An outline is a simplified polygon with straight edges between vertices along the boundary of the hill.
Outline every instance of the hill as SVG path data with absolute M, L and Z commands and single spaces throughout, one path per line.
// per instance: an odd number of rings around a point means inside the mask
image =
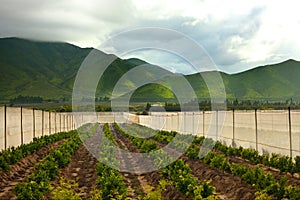
M 70 101 L 74 82 L 76 75 L 81 64 L 87 55 L 91 52 L 92 48 L 81 48 L 68 43 L 56 42 L 48 42 L 34 41 L 17 38 L 2 38 L 0 41 L 0 73 L 2 74 L 0 80 L 0 101 L 6 101 L 19 95 L 26 96 L 38 96 L 46 99 Z M 123 74 L 137 65 L 135 62 L 142 62 L 137 60 L 133 60 L 125 61 L 116 57 L 116 60 L 108 67 L 99 83 L 97 92 L 100 97 L 110 97 L 115 84 Z M 99 51 L 97 52 L 103 54 L 103 52 Z
M 41 97 L 44 99 L 49 99 L 63 101 L 71 101 L 72 89 L 77 72 L 85 57 L 94 49 L 90 48 L 81 48 L 71 44 L 60 42 L 48 42 L 34 41 L 17 38 L 2 38 L 0 41 L 0 101 L 7 101 L 20 95 L 25 96 Z M 292 98 L 295 99 L 300 99 L 299 77 L 300 73 L 300 62 L 293 60 L 288 60 L 281 63 L 270 65 L 257 67 L 250 70 L 235 74 L 228 74 L 221 72 L 203 72 L 199 74 L 185 75 L 186 79 L 190 82 L 199 99 L 205 99 L 209 98 L 209 93 L 202 76 L 206 76 L 213 80 L 218 73 L 222 76 L 226 91 L 227 98 L 236 99 L 269 99 L 284 100 Z M 120 93 L 115 93 L 114 97 L 130 95 L 133 101 L 143 101 L 148 99 L 167 101 L 175 98 L 174 94 L 165 87 L 157 85 L 163 83 L 180 89 L 181 85 L 177 83 L 176 74 L 160 68 L 161 78 L 155 82 L 143 86 L 136 90 L 134 90 L 140 86 L 139 83 L 146 79 L 153 77 L 158 67 L 150 64 L 142 60 L 134 58 L 124 60 L 117 58 L 107 69 L 99 82 L 96 95 L 102 98 L 106 97 L 111 98 L 112 92 L 116 84 L 122 76 L 140 64 L 154 70 L 154 72 L 146 73 L 144 77 L 140 77 L 133 73 L 128 75 L 127 79 L 120 85 L 122 89 Z M 218 93 L 218 89 L 210 92 Z M 100 51 L 99 51 L 100 54 L 107 55 Z M 123 91 L 129 91 L 126 95 Z
M 300 100 L 300 88 L 298 87 L 300 83 L 299 74 L 300 76 L 300 61 L 288 60 L 283 62 L 276 64 L 257 67 L 250 70 L 235 74 L 228 74 L 221 72 L 204 72 L 185 76 L 190 83 L 199 99 L 207 99 L 211 96 L 204 81 L 203 77 L 209 77 L 209 79 L 214 80 L 219 75 L 222 77 L 225 88 L 227 99 L 254 100 L 273 100 L 284 101 L 288 99 L 293 99 Z M 151 88 L 142 88 L 135 92 L 135 96 L 143 96 L 143 91 L 155 91 L 155 89 L 150 87 L 157 87 L 152 85 L 147 85 Z M 216 86 L 216 91 L 209 91 L 213 93 L 218 93 L 218 88 L 222 88 L 221 84 L 220 86 Z M 167 78 L 165 78 L 164 82 L 174 82 Z

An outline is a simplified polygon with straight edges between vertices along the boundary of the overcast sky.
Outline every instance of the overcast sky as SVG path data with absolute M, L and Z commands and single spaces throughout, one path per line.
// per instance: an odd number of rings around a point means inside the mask
M 135 0 L 53 0 L 49 1 L 33 0 L 0 0 L 1 4 L 0 11 L 0 37 L 9 37 L 14 36 L 33 39 L 53 41 L 65 41 L 83 47 L 97 47 L 113 35 L 136 28 L 151 27 L 157 27 L 175 30 L 196 41 L 208 54 L 220 70 L 229 73 L 239 72 L 256 66 L 284 61 L 290 58 L 300 60 L 300 22 L 299 1 L 295 0 L 246 0 L 242 1 L 234 0 L 187 0 L 183 1 L 167 0 L 153 0 L 149 1 Z M 148 49 L 148 50 L 132 52 L 124 57 L 138 57 L 154 64 L 165 66 L 175 72 L 186 73 L 194 73 L 193 69 L 189 67 L 182 58 L 169 53 Z M 124 43 L 138 43 L 142 40 L 138 37 L 128 37 Z M 193 49 L 189 50 L 193 53 Z

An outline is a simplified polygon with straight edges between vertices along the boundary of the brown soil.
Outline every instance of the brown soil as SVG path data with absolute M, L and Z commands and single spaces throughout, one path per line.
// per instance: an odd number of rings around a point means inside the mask
M 138 193 L 139 194 L 143 193 L 141 194 L 145 195 L 149 192 L 153 191 L 157 188 L 162 177 L 161 176 L 159 172 L 160 171 L 153 171 L 153 172 L 138 174 L 133 174 L 124 172 L 122 173 L 129 188 L 135 188 L 131 193 L 129 197 L 133 198 L 134 199 L 139 199 Z M 110 127 L 115 137 L 115 141 L 122 147 L 126 150 L 132 152 L 138 153 L 139 149 L 133 145 L 131 141 L 126 137 L 117 132 L 113 127 L 112 125 L 111 127 Z M 187 197 L 183 195 L 172 186 L 169 186 L 165 189 L 167 190 L 163 192 L 163 199 L 188 199 Z M 127 159 L 126 163 L 131 163 L 135 166 L 139 165 L 138 161 L 133 158 L 131 158 L 129 162 Z M 147 163 L 148 165 L 152 165 L 152 163 Z M 122 160 L 125 158 L 121 158 L 121 162 L 122 164 Z M 145 165 L 145 163 L 142 164 Z
M 240 177 L 236 176 L 233 175 L 223 171 L 212 168 L 202 162 L 198 160 L 193 160 L 186 158 L 188 157 L 183 156 L 182 159 L 189 164 L 190 167 L 194 176 L 198 177 L 199 180 L 212 180 L 212 185 L 216 187 L 216 192 L 220 194 L 223 199 L 255 199 L 255 190 L 251 185 L 246 183 L 242 181 Z
M 212 186 L 216 187 L 216 191 L 221 199 L 246 199 L 248 200 L 255 199 L 255 189 L 251 185 L 246 183 L 242 181 L 240 177 L 215 169 L 205 164 L 199 160 L 194 160 L 190 159 L 185 156 L 180 156 L 184 161 L 189 164 L 189 165 L 192 170 L 192 174 L 200 180 L 212 180 Z M 160 148 L 164 147 L 166 145 L 156 141 L 152 139 L 149 140 L 156 142 Z M 167 152 L 172 152 L 172 150 L 165 149 L 169 151 Z
M 96 173 L 96 166 L 97 160 L 83 144 L 76 152 L 72 157 L 71 161 L 66 168 L 60 169 L 59 174 L 55 180 L 51 184 L 52 188 L 56 188 L 59 184 L 60 179 L 63 178 L 66 182 L 70 180 L 75 181 L 78 185 L 78 187 L 74 188 L 75 193 L 80 195 L 81 199 L 90 199 L 92 195 L 90 192 L 96 188 L 100 188 L 96 185 L 96 181 L 98 177 Z M 100 140 L 100 135 L 96 133 L 95 135 L 90 138 L 83 143 L 89 144 L 89 149 L 97 149 L 98 147 L 97 145 Z M 49 193 L 45 195 L 45 199 L 52 199 L 51 194 Z
M 44 157 L 50 153 L 51 148 L 56 149 L 61 145 L 59 144 L 63 143 L 66 139 L 63 139 L 52 144 L 50 144 L 45 147 L 43 147 L 34 153 L 25 157 L 18 162 L 12 165 L 11 166 L 9 171 L 0 173 L 0 199 L 15 199 L 16 197 L 14 193 L 14 189 L 17 184 L 21 182 L 24 182 L 26 178 L 34 169 L 35 164 L 41 161 Z
M 287 185 L 291 185 L 299 187 L 300 183 L 300 181 L 299 177 L 296 177 L 289 173 L 281 173 L 280 170 L 270 167 L 266 166 L 262 164 L 257 165 L 266 172 L 264 173 L 272 173 L 278 181 L 284 176 L 285 176 L 288 178 Z M 232 156 L 226 156 L 224 157 L 228 158 L 231 163 L 235 163 L 243 165 L 246 165 L 252 168 L 254 168 L 256 165 L 247 160 L 240 158 L 242 157 Z

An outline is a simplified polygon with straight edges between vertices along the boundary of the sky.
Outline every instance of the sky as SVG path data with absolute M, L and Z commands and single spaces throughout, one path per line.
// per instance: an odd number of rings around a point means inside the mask
M 228 73 L 237 73 L 258 66 L 281 62 L 288 59 L 300 60 L 300 42 L 298 38 L 300 34 L 300 14 L 297 0 L 246 0 L 242 1 L 234 0 L 187 0 L 183 1 L 169 0 L 153 0 L 149 1 L 141 0 L 54 0 L 50 1 L 30 0 L 0 0 L 0 37 L 19 37 L 39 40 L 54 41 L 65 41 L 83 47 L 91 47 L 98 48 L 110 38 L 131 30 L 153 27 L 175 31 L 179 34 L 189 38 L 201 47 L 219 70 Z M 129 52 L 125 55 L 117 55 L 123 58 L 136 57 L 164 67 L 174 72 L 187 74 L 194 73 L 196 69 L 188 63 L 182 56 L 164 50 L 140 48 L 139 50 Z M 124 37 L 119 41 L 122 45 L 133 44 L 142 47 L 145 43 L 141 34 L 134 37 Z M 168 41 L 167 35 L 156 35 L 157 44 Z M 187 53 L 196 54 L 195 49 L 179 45 L 178 49 L 183 48 Z M 106 47 L 107 53 L 112 53 Z

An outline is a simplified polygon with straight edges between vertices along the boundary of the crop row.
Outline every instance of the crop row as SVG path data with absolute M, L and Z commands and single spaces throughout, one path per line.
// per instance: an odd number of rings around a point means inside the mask
M 239 147 L 227 146 L 218 141 L 214 142 L 212 139 L 208 138 L 195 136 L 193 143 L 197 145 L 202 145 L 205 139 L 206 145 L 204 146 L 213 146 L 214 150 L 218 150 L 228 156 L 237 156 L 247 160 L 254 164 L 261 164 L 278 169 L 282 172 L 300 173 L 300 156 L 296 156 L 293 161 L 291 157 L 273 153 L 271 155 L 265 154 L 259 154 L 258 150 L 247 148 Z M 177 133 L 172 131 L 171 132 L 165 131 L 160 131 L 155 134 L 152 133 L 156 131 L 155 130 L 139 125 L 134 124 L 132 125 L 127 124 L 123 126 L 129 130 L 133 132 L 138 132 L 140 133 L 144 131 L 146 133 L 151 133 L 153 139 L 165 144 L 170 143 Z M 195 151 L 193 157 L 197 156 L 199 151 Z
M 40 162 L 35 166 L 35 170 L 27 177 L 25 182 L 20 183 L 16 185 L 15 192 L 18 199 L 41 199 L 45 193 L 50 192 L 50 183 L 58 174 L 59 168 L 63 168 L 69 164 L 71 160 L 71 156 L 75 153 L 82 143 L 76 131 L 68 132 L 70 138 L 66 141 L 61 144 L 59 148 L 55 150 L 51 150 L 50 154 L 47 156 Z
M 108 167 L 112 165 L 116 168 L 119 164 L 119 162 L 116 158 L 117 152 L 114 146 L 115 144 L 113 135 L 110 130 L 109 125 L 106 123 L 103 128 L 104 135 L 102 135 L 101 140 L 101 148 L 99 157 L 101 162 L 98 162 L 96 169 L 98 177 L 97 183 L 100 187 L 101 194 L 103 199 L 124 199 L 128 192 L 127 188 L 122 175 L 117 169 Z
M 286 186 L 287 178 L 283 177 L 280 181 L 277 181 L 274 176 L 270 173 L 265 173 L 258 165 L 253 168 L 239 164 L 231 163 L 228 160 L 224 155 L 214 152 L 210 152 L 203 158 L 199 156 L 200 148 L 204 141 L 206 142 L 205 146 L 213 146 L 215 142 L 210 139 L 204 140 L 204 137 L 196 137 L 193 143 L 189 148 L 185 155 L 191 159 L 200 159 L 205 163 L 214 168 L 228 172 L 241 177 L 244 181 L 254 186 L 257 191 L 257 195 L 264 196 L 270 195 L 279 199 L 283 198 L 296 199 L 300 199 L 300 188 L 292 186 Z M 290 160 L 287 157 L 275 154 L 273 154 L 271 158 L 266 157 L 266 155 L 259 155 L 257 151 L 250 149 L 228 147 L 224 145 L 217 141 L 214 147 L 227 155 L 240 156 L 243 158 L 255 163 L 264 163 L 267 165 L 275 166 L 284 171 L 284 169 L 292 169 L 296 170 L 298 162 L 297 157 L 294 162 L 289 161 L 288 164 L 284 165 L 285 159 Z M 161 138 L 172 138 L 176 135 L 173 132 L 160 131 L 152 138 L 162 143 L 166 143 L 167 141 Z M 135 125 L 133 125 L 130 129 L 133 133 L 135 128 L 137 132 L 141 132 L 143 127 Z
M 7 149 L 0 152 L 0 173 L 2 170 L 7 171 L 10 169 L 10 165 L 14 164 L 19 161 L 26 156 L 27 156 L 44 147 L 47 145 L 58 141 L 70 137 L 70 134 L 66 132 L 61 132 L 51 135 L 46 135 L 39 138 L 34 138 L 32 139 L 34 140 L 27 144 L 23 144 L 17 147 L 11 147 Z
M 162 167 L 162 163 L 169 163 L 173 161 L 170 165 L 161 169 L 160 172 L 165 179 L 167 179 L 166 183 L 172 184 L 175 188 L 183 194 L 189 196 L 193 197 L 195 199 L 201 199 L 209 197 L 213 198 L 213 193 L 215 189 L 210 183 L 210 181 L 200 181 L 192 175 L 192 172 L 189 166 L 181 159 L 174 161 L 167 153 L 157 147 L 156 143 L 154 141 L 150 141 L 146 139 L 133 136 L 127 133 L 118 126 L 118 124 L 114 123 L 114 127 L 118 132 L 126 137 L 131 140 L 133 144 L 141 150 L 141 152 L 147 153 L 156 151 L 156 154 L 148 154 L 153 161 L 154 165 L 158 168 Z

